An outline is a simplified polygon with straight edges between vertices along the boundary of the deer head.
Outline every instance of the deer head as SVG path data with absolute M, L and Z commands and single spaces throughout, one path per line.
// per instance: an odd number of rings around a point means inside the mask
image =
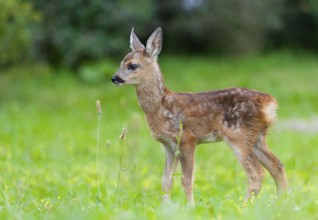
M 112 82 L 117 85 L 124 85 L 129 84 L 136 85 L 140 85 L 151 80 L 154 76 L 154 72 L 158 72 L 159 68 L 157 62 L 157 58 L 162 48 L 162 30 L 159 26 L 152 34 L 147 41 L 146 47 L 142 44 L 134 32 L 134 28 L 132 28 L 130 39 L 130 45 L 132 52 L 128 53 L 121 63 L 120 68 L 112 78 Z

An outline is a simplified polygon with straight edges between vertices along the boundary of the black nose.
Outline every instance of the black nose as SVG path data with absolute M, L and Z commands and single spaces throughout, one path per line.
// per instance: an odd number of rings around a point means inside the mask
M 125 83 L 123 82 L 125 81 L 121 78 L 117 76 L 115 76 L 111 78 L 112 82 L 115 84 Z

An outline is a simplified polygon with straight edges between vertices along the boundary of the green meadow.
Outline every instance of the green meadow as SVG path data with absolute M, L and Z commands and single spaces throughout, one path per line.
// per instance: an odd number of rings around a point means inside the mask
M 274 182 L 267 172 L 261 193 L 257 198 L 246 204 L 242 202 L 247 185 L 244 171 L 240 166 L 230 148 L 223 143 L 198 145 L 196 156 L 195 180 L 194 191 L 196 206 L 192 208 L 187 206 L 185 196 L 181 184 L 181 174 L 179 169 L 175 175 L 172 196 L 172 203 L 168 205 L 161 205 L 161 178 L 164 166 L 164 148 L 152 139 L 143 114 L 136 99 L 135 90 L 132 86 L 118 87 L 112 85 L 110 79 L 117 69 L 121 60 L 114 61 L 108 60 L 97 63 L 88 64 L 80 69 L 78 76 L 62 69 L 52 69 L 45 65 L 21 65 L 0 71 L 0 219 L 173 219 L 318 219 L 318 162 L 317 158 L 318 136 L 318 56 L 303 53 L 281 52 L 250 57 L 236 58 L 173 56 L 160 56 L 159 61 L 166 85 L 170 90 L 195 92 L 233 87 L 245 87 L 270 93 L 275 96 L 280 104 L 277 123 L 270 129 L 268 137 L 269 146 L 285 165 L 290 184 L 288 193 L 277 199 Z M 96 109 L 96 99 L 101 101 L 100 129 L 98 129 L 98 115 Z M 127 128 L 126 139 L 122 141 L 119 137 L 123 128 Z

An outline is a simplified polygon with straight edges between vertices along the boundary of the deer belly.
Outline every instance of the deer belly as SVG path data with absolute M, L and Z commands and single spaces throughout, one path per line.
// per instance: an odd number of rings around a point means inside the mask
M 199 137 L 198 138 L 197 140 L 198 144 L 206 143 L 217 142 L 222 140 L 222 136 L 221 138 L 219 131 L 215 130 L 207 134 Z

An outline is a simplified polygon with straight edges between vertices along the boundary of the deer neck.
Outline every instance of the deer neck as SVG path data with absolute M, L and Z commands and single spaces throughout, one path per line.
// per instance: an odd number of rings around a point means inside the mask
M 145 83 L 140 84 L 136 86 L 136 90 L 139 103 L 140 106 L 147 116 L 149 116 L 153 115 L 157 113 L 160 106 L 163 98 L 166 94 L 167 89 L 165 88 L 162 75 L 158 66 L 155 66 L 153 70 L 151 71 L 155 74 L 148 74 L 151 75 L 149 79 L 145 80 Z

